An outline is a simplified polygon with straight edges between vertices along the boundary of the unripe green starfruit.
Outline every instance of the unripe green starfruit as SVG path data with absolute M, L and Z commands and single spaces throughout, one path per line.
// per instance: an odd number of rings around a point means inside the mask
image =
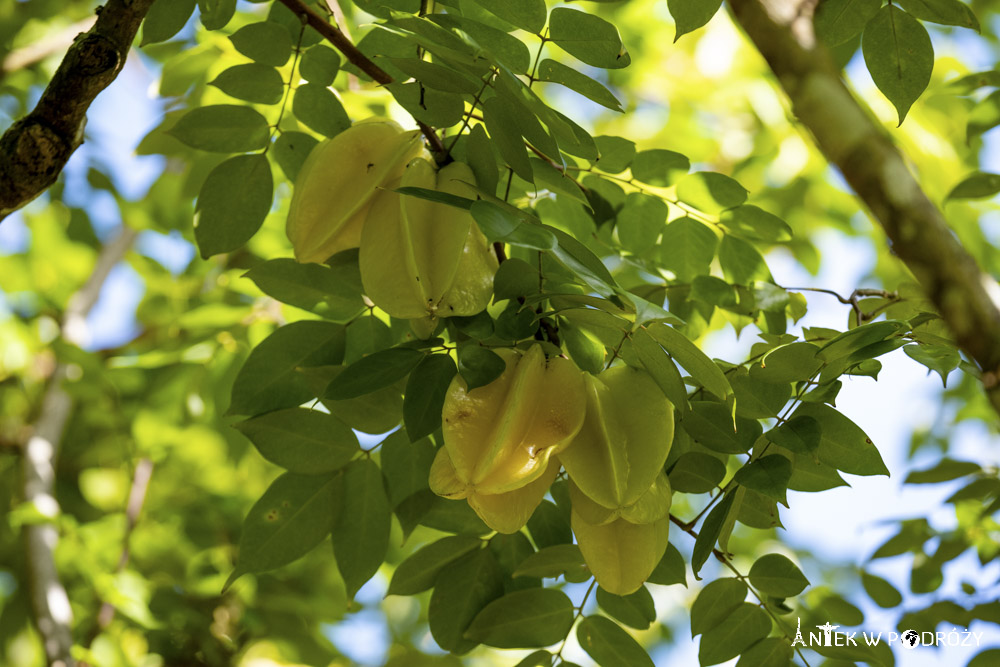
M 296 179 L 286 225 L 286 233 L 293 246 L 296 259 L 301 262 L 323 262 L 335 253 L 360 245 L 363 225 L 376 194 L 389 183 L 399 178 L 408 163 L 424 150 L 419 131 L 405 131 L 395 122 L 384 119 L 372 119 L 357 123 L 314 147 L 303 164 Z
M 567 447 L 583 424 L 586 404 L 583 373 L 569 360 L 560 358 L 546 359 L 541 347 L 535 344 L 525 354 L 514 350 L 498 350 L 507 365 L 500 377 L 487 385 L 468 390 L 464 379 L 456 375 L 448 390 L 442 413 L 443 446 L 439 449 L 430 473 L 430 489 L 438 494 L 453 499 L 465 498 L 487 524 L 498 531 L 513 532 L 522 527 L 541 500 L 559 467 L 553 458 Z
M 395 187 L 413 187 L 459 195 L 467 194 L 465 183 L 475 183 L 474 174 L 467 164 L 454 162 L 437 171 L 432 163 L 422 158 L 416 158 L 408 164 L 398 183 L 391 184 L 377 195 L 362 231 L 359 261 L 363 286 L 370 300 L 393 317 L 409 319 L 475 315 L 489 304 L 498 263 L 491 246 L 467 210 L 394 192 Z
M 603 525 L 620 518 L 635 524 L 645 524 L 653 522 L 668 516 L 672 501 L 672 490 L 666 472 L 661 472 L 652 485 L 633 504 L 617 508 L 608 508 L 597 503 L 584 493 L 570 479 L 568 488 L 572 507 L 588 524 Z
M 627 595 L 636 591 L 651 574 L 665 553 L 668 541 L 669 519 L 663 518 L 651 523 L 635 524 L 620 517 L 600 526 L 588 523 L 574 509 L 571 513 L 571 525 L 584 559 L 599 585 L 608 592 L 618 595 Z
M 586 375 L 586 420 L 570 447 L 560 454 L 560 460 L 577 489 L 600 507 L 619 512 L 616 516 L 624 516 L 630 512 L 650 512 L 635 505 L 651 488 L 658 496 L 661 506 L 664 487 L 669 510 L 669 482 L 662 481 L 654 490 L 655 483 L 663 474 L 663 468 L 672 444 L 674 422 L 672 405 L 647 372 L 626 366 L 608 369 L 597 377 Z M 647 498 L 647 504 L 655 500 Z

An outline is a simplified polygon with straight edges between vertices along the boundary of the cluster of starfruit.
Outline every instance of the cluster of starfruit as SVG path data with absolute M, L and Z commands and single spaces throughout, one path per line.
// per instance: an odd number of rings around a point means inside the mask
M 358 123 L 314 148 L 304 163 L 295 184 L 286 229 L 298 261 L 321 263 L 337 252 L 358 247 L 362 286 L 371 301 L 391 316 L 411 320 L 415 332 L 429 336 L 441 317 L 474 315 L 486 308 L 492 295 L 493 278 L 498 266 L 496 255 L 468 211 L 395 191 L 401 186 L 467 196 L 475 176 L 467 164 L 454 162 L 438 170 L 424 147 L 417 131 L 404 131 L 393 121 L 373 119 Z
M 501 350 L 507 369 L 493 383 L 470 390 L 458 375 L 448 389 L 442 416 L 444 442 L 431 468 L 430 487 L 435 493 L 451 499 L 465 499 L 490 528 L 506 534 L 522 529 L 563 467 L 569 479 L 572 527 L 585 560 L 598 582 L 606 591 L 621 595 L 636 591 L 653 571 L 667 548 L 671 488 L 663 470 L 673 439 L 673 407 L 647 373 L 623 365 L 593 376 L 580 370 L 567 358 L 546 358 L 539 344 L 525 351 Z

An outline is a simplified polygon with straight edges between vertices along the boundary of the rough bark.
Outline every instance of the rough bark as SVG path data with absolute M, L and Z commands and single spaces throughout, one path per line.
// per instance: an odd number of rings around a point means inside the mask
M 139 27 L 153 0 L 109 0 L 99 11 L 97 20 L 90 30 L 77 36 L 33 111 L 14 123 L 0 138 L 0 220 L 32 200 L 53 184 L 72 154 L 82 142 L 87 110 L 97 95 L 116 78 L 124 65 L 128 51 Z
M 939 209 L 929 200 L 885 129 L 850 92 L 824 46 L 816 43 L 811 22 L 815 0 L 730 0 L 731 11 L 767 62 L 792 102 L 793 112 L 813 136 L 820 150 L 839 170 L 887 234 L 892 250 L 910 269 L 951 330 L 959 346 L 982 368 L 982 384 L 995 411 L 1000 412 L 1000 287 L 995 279 L 981 270 L 976 261 L 959 242 Z

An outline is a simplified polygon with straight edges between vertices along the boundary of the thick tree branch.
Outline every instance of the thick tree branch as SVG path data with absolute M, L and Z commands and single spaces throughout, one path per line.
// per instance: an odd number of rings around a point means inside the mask
M 848 89 L 824 47 L 815 41 L 811 19 L 815 0 L 729 0 L 733 14 L 772 69 L 790 99 L 795 115 L 810 130 L 825 157 L 840 169 L 845 178 L 886 232 L 893 252 L 908 266 L 940 313 L 962 349 L 972 357 L 982 369 L 983 386 L 995 410 L 1000 414 L 1000 287 L 995 279 L 982 271 L 975 260 L 958 241 L 938 208 L 929 200 L 886 131 Z
M 50 521 L 25 526 L 24 533 L 27 556 L 27 577 L 35 623 L 41 636 L 48 663 L 52 667 L 73 667 L 72 648 L 72 614 L 68 596 L 60 581 L 53 554 L 58 541 L 58 531 L 53 521 L 58 517 L 60 509 L 55 497 L 55 478 L 56 462 L 64 430 L 72 410 L 72 400 L 62 385 L 67 376 L 67 366 L 58 363 L 43 397 L 42 407 L 33 432 L 24 449 L 22 468 L 24 500 Z M 118 237 L 103 247 L 93 271 L 86 284 L 71 297 L 63 317 L 62 332 L 66 339 L 75 344 L 86 339 L 86 316 L 96 302 L 104 283 L 112 268 L 125 254 L 135 238 L 135 232 L 126 226 Z
M 0 138 L 0 220 L 32 200 L 53 184 L 72 154 L 82 142 L 87 110 L 97 95 L 115 79 L 124 65 L 128 51 L 141 22 L 154 0 L 109 0 L 101 9 L 92 29 L 77 36 L 33 111 L 13 124 Z
M 359 50 L 343 32 L 336 26 L 331 24 L 327 19 L 301 0 L 278 0 L 288 8 L 339 50 L 354 65 L 378 83 L 385 85 L 393 83 L 393 78 Z M 447 152 L 442 140 L 431 127 L 418 120 L 417 124 L 420 129 L 427 139 L 433 152 L 442 158 L 446 156 Z

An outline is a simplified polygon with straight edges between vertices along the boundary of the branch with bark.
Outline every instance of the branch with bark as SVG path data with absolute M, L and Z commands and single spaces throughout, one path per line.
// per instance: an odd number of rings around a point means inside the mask
M 42 640 L 48 664 L 53 667 L 72 667 L 76 664 L 72 656 L 72 612 L 67 594 L 59 578 L 53 554 L 58 542 L 58 530 L 53 522 L 61 512 L 55 496 L 55 479 L 56 463 L 64 431 L 72 411 L 72 399 L 62 385 L 67 376 L 67 365 L 58 363 L 44 395 L 41 409 L 32 434 L 24 448 L 22 466 L 24 500 L 50 521 L 28 525 L 23 529 L 27 556 L 27 575 L 34 620 Z M 87 338 L 86 317 L 94 305 L 111 270 L 130 248 L 137 233 L 132 228 L 124 227 L 118 237 L 103 247 L 90 277 L 84 286 L 71 297 L 63 316 L 62 334 L 69 342 L 78 344 Z
M 992 405 L 1000 414 L 1000 285 L 983 270 L 959 242 L 939 209 L 931 202 L 908 167 L 902 154 L 879 122 L 850 92 L 824 46 L 816 40 L 811 23 L 816 0 L 729 0 L 732 12 L 754 45 L 764 57 L 791 101 L 793 112 L 814 137 L 816 143 L 831 164 L 836 165 L 887 235 L 893 252 L 908 266 L 947 324 L 961 349 L 977 362 L 982 371 L 982 384 Z
M 36 106 L 29 114 L 15 122 L 0 138 L 0 220 L 32 200 L 53 184 L 69 159 L 82 142 L 87 110 L 97 95 L 113 82 L 123 68 L 127 55 L 140 24 L 154 0 L 109 0 L 99 11 L 98 18 L 90 30 L 77 36 Z

